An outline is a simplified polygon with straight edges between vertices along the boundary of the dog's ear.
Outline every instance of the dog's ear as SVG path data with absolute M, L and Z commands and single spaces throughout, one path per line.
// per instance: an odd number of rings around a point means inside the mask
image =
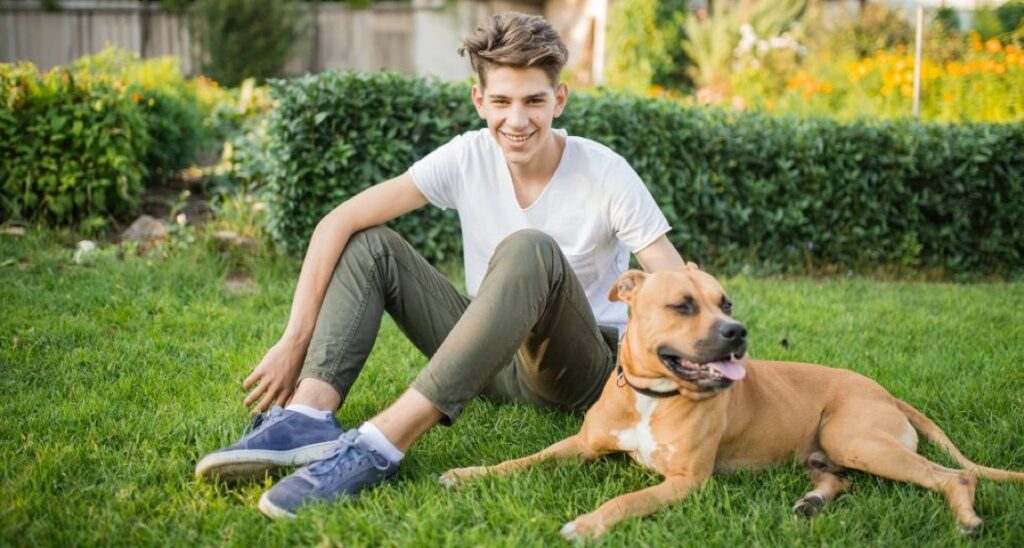
M 700 271 L 701 269 L 699 265 L 695 262 L 690 261 L 685 263 L 684 270 L 696 270 Z
M 619 276 L 611 288 L 609 295 L 609 301 L 621 301 L 631 305 L 632 304 L 635 293 L 643 283 L 647 275 L 646 273 L 640 270 L 631 269 L 625 272 Z

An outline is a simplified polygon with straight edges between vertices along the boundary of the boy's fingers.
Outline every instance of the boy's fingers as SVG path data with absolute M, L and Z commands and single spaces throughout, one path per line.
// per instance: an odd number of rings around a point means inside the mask
M 244 402 L 245 406 L 249 406 L 253 403 L 257 401 L 260 397 L 268 389 L 268 384 L 262 383 L 254 389 L 245 399 Z
M 272 394 L 267 394 L 267 396 L 263 398 L 253 411 L 256 412 L 264 412 L 269 407 L 272 400 Z
M 243 382 L 242 389 L 248 390 L 259 377 L 258 370 L 260 369 L 257 367 Z

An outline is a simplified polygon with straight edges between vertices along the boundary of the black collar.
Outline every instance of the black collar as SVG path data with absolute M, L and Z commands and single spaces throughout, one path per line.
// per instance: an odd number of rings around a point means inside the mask
M 625 375 L 624 371 L 621 364 L 616 364 L 616 373 L 619 381 L 627 385 L 635 391 L 646 396 L 657 398 L 666 398 L 680 395 L 680 393 L 676 390 L 665 392 L 656 391 L 648 388 L 638 387 L 629 382 Z M 617 385 L 621 387 L 624 385 L 620 383 Z

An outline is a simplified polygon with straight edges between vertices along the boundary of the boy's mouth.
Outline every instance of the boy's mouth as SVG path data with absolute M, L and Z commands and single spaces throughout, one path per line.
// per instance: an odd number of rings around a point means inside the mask
M 503 131 L 500 132 L 503 137 L 511 143 L 517 145 L 525 143 L 534 136 L 538 132 L 535 130 L 528 133 L 511 134 Z

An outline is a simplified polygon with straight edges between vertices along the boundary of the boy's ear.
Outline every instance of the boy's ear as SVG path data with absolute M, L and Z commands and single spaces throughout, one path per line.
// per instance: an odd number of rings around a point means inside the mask
M 474 84 L 471 89 L 471 94 L 472 100 L 480 118 L 484 119 L 485 117 L 483 110 L 484 100 L 484 93 L 481 84 Z
M 569 88 L 564 82 L 560 82 L 555 89 L 555 100 L 554 117 L 557 118 L 561 115 L 567 103 L 569 95 Z
M 608 297 L 610 301 L 622 301 L 629 305 L 633 304 L 636 293 L 642 285 L 646 278 L 647 274 L 640 270 L 631 269 L 619 276 L 612 286 Z

